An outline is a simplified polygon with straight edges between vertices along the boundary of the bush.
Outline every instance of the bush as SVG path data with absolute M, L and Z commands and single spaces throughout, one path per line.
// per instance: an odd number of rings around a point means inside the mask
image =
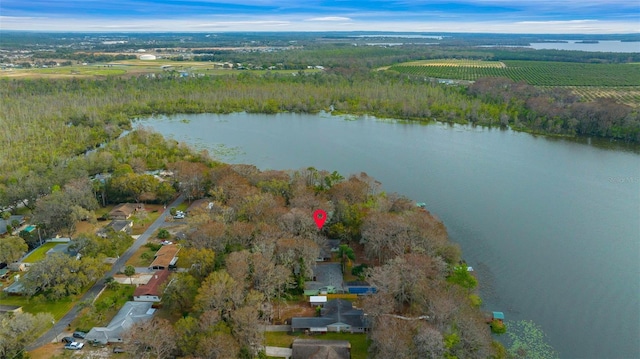
M 364 280 L 364 275 L 365 271 L 368 267 L 368 265 L 366 264 L 361 264 L 352 268 L 351 273 L 352 275 L 357 276 L 360 280 Z
M 491 329 L 492 333 L 498 334 L 502 334 L 506 333 L 506 327 L 502 321 L 494 319 L 490 324 Z
M 166 239 L 170 238 L 171 235 L 170 235 L 169 231 L 163 228 L 162 228 L 158 231 L 157 238 L 162 239 Z
M 173 217 L 174 216 L 177 214 L 177 209 L 175 207 L 171 207 L 170 209 L 170 213 Z
M 149 242 L 144 245 L 154 251 L 158 251 L 162 246 L 163 245 Z
M 468 289 L 474 289 L 477 285 L 477 281 L 475 277 L 468 272 L 465 266 L 455 267 L 453 272 L 447 279 L 448 282 L 456 284 Z
M 481 299 L 478 295 L 474 294 L 470 294 L 469 298 L 471 302 L 472 306 L 479 308 L 482 304 L 482 300 Z

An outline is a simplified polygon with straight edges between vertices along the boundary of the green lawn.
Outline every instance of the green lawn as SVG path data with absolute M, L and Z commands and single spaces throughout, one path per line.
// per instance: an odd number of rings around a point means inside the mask
M 4 293 L 0 299 L 0 304 L 5 305 L 11 305 L 22 306 L 24 312 L 28 312 L 34 314 L 42 312 L 47 312 L 51 313 L 56 321 L 63 317 L 73 306 L 75 303 L 75 298 L 67 298 L 55 301 L 49 301 L 45 299 L 40 295 L 35 296 L 29 299 L 29 298 L 21 296 L 5 296 Z
M 366 334 L 333 333 L 320 334 L 314 335 L 306 335 L 302 333 L 280 332 L 265 332 L 265 345 L 269 346 L 286 347 L 291 347 L 292 343 L 295 338 L 310 339 L 335 340 L 348 340 L 351 345 L 351 359 L 366 359 L 368 355 L 368 348 L 369 342 Z
M 47 242 L 38 248 L 26 258 L 23 262 L 32 263 L 38 262 L 46 257 L 46 252 L 60 243 L 51 242 Z
M 150 265 L 153 260 L 154 256 L 156 252 L 148 247 L 143 246 L 138 249 L 126 263 L 126 265 L 131 265 L 135 267 L 146 267 Z M 141 258 L 143 253 L 148 253 L 148 259 Z

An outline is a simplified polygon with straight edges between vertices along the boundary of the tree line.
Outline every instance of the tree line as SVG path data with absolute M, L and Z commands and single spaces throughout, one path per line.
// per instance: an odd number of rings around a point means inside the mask
M 471 88 L 440 85 L 425 78 L 379 72 L 350 74 L 339 67 L 330 72 L 294 76 L 273 74 L 257 75 L 244 72 L 235 76 L 176 79 L 124 78 L 109 78 L 102 80 L 0 80 L 0 125 L 3 129 L 0 135 L 0 165 L 3 169 L 0 194 L 6 191 L 5 187 L 22 180 L 32 171 L 40 171 L 63 164 L 69 156 L 79 154 L 115 138 L 131 127 L 131 118 L 157 114 L 255 112 L 265 113 L 294 112 L 312 113 L 332 108 L 338 113 L 369 114 L 381 117 L 428 121 L 437 121 L 503 126 L 539 133 L 574 135 L 580 134 L 640 142 L 638 111 L 607 101 L 585 102 L 567 95 L 558 98 L 559 90 L 544 91 L 529 87 L 522 91 L 511 91 L 508 102 L 496 100 L 496 96 L 489 93 L 488 84 L 498 84 L 501 80 L 483 80 Z M 572 104 L 571 114 L 556 116 L 554 112 L 561 108 L 566 109 L 568 99 Z M 504 87 L 497 86 L 490 91 L 505 92 Z M 532 92 L 545 95 L 529 96 Z M 520 84 L 509 88 L 523 88 Z

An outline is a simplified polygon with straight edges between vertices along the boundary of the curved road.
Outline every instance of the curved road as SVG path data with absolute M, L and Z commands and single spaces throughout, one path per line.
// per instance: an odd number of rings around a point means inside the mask
M 166 216 L 170 213 L 166 209 L 149 227 L 146 231 L 137 238 L 133 244 L 114 264 L 109 272 L 108 272 L 89 289 L 77 302 L 80 303 L 89 300 L 93 301 L 103 289 L 105 285 L 105 279 L 109 277 L 113 277 L 118 271 L 133 255 L 140 247 L 146 243 L 148 238 L 158 229 L 164 224 Z M 26 348 L 27 352 L 33 350 L 39 347 L 52 342 L 62 332 L 68 329 L 69 324 L 74 320 L 80 310 L 79 304 L 76 304 L 65 316 L 56 322 L 52 328 L 28 346 Z M 181 194 L 175 201 L 170 204 L 167 208 L 176 207 L 184 201 L 184 198 Z

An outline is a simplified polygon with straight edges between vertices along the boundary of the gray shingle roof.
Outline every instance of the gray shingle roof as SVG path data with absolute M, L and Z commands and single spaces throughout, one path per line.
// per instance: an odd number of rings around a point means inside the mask
M 122 342 L 122 334 L 127 330 L 132 327 L 135 323 L 151 319 L 155 310 L 152 307 L 152 302 L 141 302 L 127 301 L 121 309 L 111 321 L 107 327 L 96 327 L 92 328 L 85 338 L 87 342 L 95 341 L 106 345 L 109 342 Z

